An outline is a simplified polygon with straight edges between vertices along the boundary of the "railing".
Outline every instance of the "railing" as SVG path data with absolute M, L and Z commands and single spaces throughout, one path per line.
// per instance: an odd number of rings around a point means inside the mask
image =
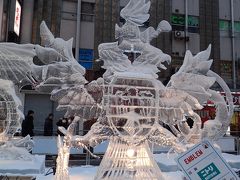
M 225 136 L 221 138 L 217 141 L 217 143 L 221 148 L 222 152 L 235 154 L 239 155 L 240 153 L 240 137 L 230 136 Z
M 239 156 L 240 152 L 240 131 L 232 131 L 230 132 L 228 131 L 225 136 L 220 139 L 219 142 L 221 144 L 219 144 L 223 151 L 224 152 L 238 154 Z M 53 132 L 53 136 L 43 136 L 44 133 L 43 130 L 38 130 L 33 132 L 35 132 L 35 137 L 41 138 L 42 139 L 56 139 L 57 135 L 58 135 L 57 131 L 55 131 Z M 156 149 L 154 145 L 153 147 L 153 152 L 157 152 L 156 153 L 161 151 L 165 151 L 168 149 L 164 148 Z M 89 131 L 87 130 L 80 130 L 76 132 L 78 133 L 76 134 L 82 135 L 87 133 Z M 93 152 L 94 152 L 96 148 L 93 148 Z M 79 152 L 77 153 L 83 153 L 81 152 L 83 151 Z M 100 152 L 103 153 L 104 153 L 104 151 Z M 225 143 L 229 142 L 228 143 L 228 144 Z M 106 151 L 106 146 L 105 149 Z M 55 141 L 57 140 L 53 140 Z
M 37 136 L 44 136 L 44 130 L 42 129 L 34 129 L 34 135 Z M 77 130 L 77 134 L 80 135 L 86 134 L 89 130 Z M 53 130 L 53 135 L 51 136 L 58 136 L 58 132 L 55 128 L 55 130 Z
M 43 154 L 51 156 L 56 156 L 58 151 L 57 150 L 57 136 L 42 136 L 44 132 L 39 130 L 37 134 L 41 134 L 41 136 L 34 136 L 33 139 L 35 142 L 35 148 L 33 149 L 33 153 L 36 154 Z M 240 131 L 234 131 L 236 132 L 231 131 L 226 133 L 226 136 L 222 137 L 218 142 L 219 145 L 223 151 L 223 152 L 228 153 L 240 155 L 240 137 L 238 136 L 232 136 L 229 134 L 240 134 Z M 72 148 L 71 153 L 73 157 L 74 158 L 70 159 L 70 163 L 80 163 L 88 165 L 94 164 L 95 165 L 99 164 L 101 160 L 97 160 L 91 157 L 89 153 L 88 152 L 81 149 L 79 150 L 73 149 Z M 93 153 L 100 155 L 102 157 L 107 149 L 108 143 L 104 143 L 91 149 Z M 155 153 L 167 152 L 170 148 L 162 147 L 152 146 L 152 151 Z M 85 130 L 80 130 L 79 129 L 78 134 L 85 134 L 89 131 Z M 57 131 L 54 131 L 54 133 L 52 133 L 57 135 Z M 75 156 L 77 157 L 79 158 L 75 158 Z

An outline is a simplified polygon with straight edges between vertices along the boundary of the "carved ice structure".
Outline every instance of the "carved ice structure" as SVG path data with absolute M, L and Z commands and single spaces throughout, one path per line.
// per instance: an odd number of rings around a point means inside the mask
M 20 125 L 20 118 L 22 118 L 21 114 L 22 115 L 20 110 L 18 109 L 21 104 L 21 103 L 20 99 L 16 95 L 14 86 L 12 82 L 7 80 L 0 79 L 0 83 L 2 87 L 1 86 L 0 93 L 1 98 L 0 99 L 1 106 L 0 110 L 1 110 L 0 116 L 1 114 L 0 131 L 0 135 L 1 141 L 4 141 L 12 137 L 15 132 L 16 132 Z
M 13 44 L 8 44 L 2 43 L 4 44 L 0 44 L 0 155 L 0 160 L 25 160 L 29 161 L 34 160 L 32 156 L 28 151 L 32 149 L 33 143 L 29 136 L 19 140 L 14 140 L 13 136 L 21 126 L 21 121 L 24 117 L 23 114 L 19 108 L 22 104 L 16 93 L 15 89 L 17 89 L 13 82 L 16 84 L 26 77 L 26 72 L 30 70 L 26 68 L 29 67 L 27 62 L 17 55 L 7 48 L 7 46 L 12 47 L 16 46 Z M 27 148 L 22 148 L 23 145 Z
M 129 4 L 121 11 L 121 16 L 127 21 L 122 27 L 116 26 L 115 34 L 118 42 L 100 44 L 98 49 L 99 51 L 99 60 L 104 62 L 103 68 L 106 69 L 103 77 L 86 85 L 80 85 L 59 89 L 52 92 L 52 99 L 59 102 L 59 109 L 67 111 L 67 114 L 75 115 L 76 119 L 75 122 L 82 119 L 86 120 L 94 117 L 98 117 L 97 121 L 85 136 L 73 135 L 73 131 L 61 129 L 66 135 L 64 141 L 68 148 L 67 156 L 71 147 L 86 147 L 87 144 L 94 146 L 106 140 L 110 141 L 108 148 L 99 168 L 95 179 L 164 179 L 160 171 L 155 162 L 149 149 L 148 141 L 163 146 L 170 146 L 177 152 L 181 152 L 186 150 L 187 144 L 196 143 L 205 138 L 209 138 L 215 140 L 224 134 L 229 123 L 233 112 L 233 107 L 231 94 L 229 89 L 222 79 L 210 69 L 213 60 L 209 60 L 211 46 L 205 51 L 199 53 L 195 56 L 192 56 L 191 52 L 187 50 L 183 65 L 179 71 L 173 77 L 166 88 L 157 78 L 157 72 L 161 69 L 165 69 L 164 62 L 170 63 L 171 57 L 149 44 L 152 39 L 158 36 L 159 33 L 172 30 L 169 23 L 161 20 L 156 31 L 153 27 L 148 27 L 145 31 L 141 32 L 139 28 L 149 17 L 148 11 L 150 6 L 150 1 L 140 0 L 130 0 Z M 199 110 L 208 99 L 212 100 L 216 104 L 217 114 L 215 119 L 207 122 L 203 129 L 201 129 L 201 120 L 198 114 L 193 110 Z M 215 91 L 209 88 L 216 82 L 219 84 L 227 94 L 227 102 Z M 186 117 L 191 117 L 194 121 L 193 129 L 189 127 L 186 122 Z M 65 170 L 57 172 L 57 179 L 62 179 L 60 174 L 66 176 L 66 165 Z M 163 123 L 168 125 L 172 132 L 162 127 Z M 63 162 L 64 156 L 61 157 Z
M 177 73 L 172 76 L 170 81 L 167 87 L 171 89 L 178 89 L 184 91 L 193 96 L 197 99 L 200 104 L 203 104 L 210 100 L 215 103 L 216 111 L 216 116 L 214 120 L 209 120 L 204 123 L 204 127 L 202 130 L 198 128 L 196 130 L 202 139 L 207 138 L 211 140 L 215 140 L 224 135 L 226 132 L 233 114 L 233 101 L 230 89 L 228 87 L 221 77 L 212 71 L 210 70 L 213 60 L 209 60 L 210 55 L 211 51 L 211 45 L 205 50 L 201 52 L 194 56 L 188 50 L 186 53 L 183 64 Z M 216 82 L 217 82 L 226 94 L 226 100 L 217 92 L 209 88 Z M 191 141 L 194 142 L 193 137 L 194 131 L 188 135 L 184 134 L 185 137 L 190 135 L 192 136 Z M 170 127 L 173 129 L 175 127 Z M 196 140 L 198 141 L 199 137 Z
M 166 69 L 164 62 L 171 63 L 171 57 L 149 44 L 152 39 L 157 37 L 160 33 L 170 31 L 172 26 L 166 21 L 161 21 L 156 30 L 152 26 L 141 32 L 139 28 L 149 17 L 150 1 L 142 0 L 130 0 L 127 6 L 121 10 L 121 16 L 127 21 L 122 27 L 116 26 L 115 34 L 118 41 L 111 43 L 104 43 L 99 45 L 99 60 L 104 62 L 103 68 L 107 70 L 102 77 L 89 83 L 84 78 L 85 71 L 72 56 L 72 40 L 66 41 L 54 37 L 43 21 L 40 27 L 40 31 L 44 47 L 31 44 L 27 45 L 5 44 L 0 46 L 21 57 L 26 56 L 27 61 L 23 61 L 20 81 L 23 85 L 30 81 L 38 91 L 51 92 L 51 98 L 59 103 L 58 110 L 66 110 L 66 116 L 74 115 L 75 119 L 68 129 L 59 128 L 65 135 L 63 142 L 59 137 L 58 144 L 59 152 L 57 170 L 55 178 L 59 180 L 69 179 L 68 170 L 68 160 L 71 147 L 82 148 L 87 148 L 87 145 L 94 146 L 109 139 L 109 146 L 100 166 L 95 179 L 164 179 L 152 156 L 148 142 L 163 146 L 170 146 L 177 152 L 185 151 L 187 144 L 197 142 L 204 138 L 216 139 L 224 133 L 229 124 L 233 109 L 232 97 L 229 88 L 219 76 L 210 70 L 212 60 L 209 60 L 211 46 L 205 51 L 201 52 L 194 56 L 187 50 L 183 65 L 177 73 L 173 75 L 167 87 L 157 80 L 159 69 Z M 201 130 L 201 119 L 194 110 L 201 109 L 203 104 L 209 99 L 216 104 L 217 114 L 216 119 L 210 120 Z M 79 120 L 84 121 L 97 117 L 97 121 L 85 136 L 75 135 L 74 128 Z M 218 82 L 227 95 L 227 102 L 215 91 L 210 89 L 214 82 Z M 186 122 L 186 115 L 194 120 L 194 127 L 190 129 Z M 33 57 L 37 57 L 44 64 L 40 67 L 33 63 Z M 18 68 L 11 62 L 10 72 L 19 72 Z M 171 128 L 172 133 L 163 127 L 163 122 Z M 210 129 L 215 131 L 210 133 Z
M 85 69 L 79 65 L 72 55 L 72 41 L 65 41 L 58 38 L 54 39 L 51 33 L 46 26 L 45 22 L 43 22 L 40 27 L 41 31 L 41 35 L 43 39 L 49 39 L 49 41 L 43 41 L 47 43 L 45 48 L 39 45 L 28 44 L 0 43 L 0 101 L 1 109 L 0 116 L 1 120 L 0 125 L 0 151 L 5 153 L 1 155 L 1 158 L 9 159 L 9 157 L 15 158 L 22 156 L 23 159 L 33 160 L 33 156 L 28 153 L 23 153 L 24 149 L 19 147 L 25 145 L 28 150 L 32 150 L 29 146 L 33 144 L 32 140 L 28 137 L 22 139 L 17 142 L 11 138 L 21 126 L 21 122 L 24 117 L 22 112 L 18 109 L 21 105 L 21 101 L 17 96 L 15 90 L 18 90 L 25 85 L 32 84 L 37 90 L 41 91 L 50 92 L 54 89 L 60 88 L 62 86 L 66 87 L 66 84 L 72 86 L 78 83 L 84 84 L 88 81 L 81 75 L 85 73 Z M 36 57 L 42 66 L 36 65 L 34 61 Z M 5 150 L 9 147 L 9 151 Z M 11 149 L 15 149 L 15 151 L 11 151 Z M 16 155 L 8 155 L 11 153 Z

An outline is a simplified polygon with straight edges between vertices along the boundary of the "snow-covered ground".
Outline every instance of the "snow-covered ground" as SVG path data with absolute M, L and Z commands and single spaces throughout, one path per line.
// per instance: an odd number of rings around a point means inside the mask
M 235 155 L 224 153 L 222 155 L 224 158 L 232 168 L 239 169 L 240 169 L 240 155 Z
M 174 159 L 177 157 L 177 154 L 170 154 L 169 158 L 168 158 L 166 153 L 161 153 L 159 154 L 154 154 L 154 158 L 160 168 L 163 172 L 169 172 L 178 171 L 179 169 Z M 236 169 L 240 169 L 240 155 L 236 155 L 224 153 L 222 153 L 223 158 L 226 160 L 231 167 Z
M 93 180 L 96 173 L 98 167 L 94 166 L 83 166 L 81 167 L 73 167 L 69 169 L 70 179 L 73 180 Z M 182 172 L 178 171 L 177 172 L 173 172 L 163 173 L 165 180 L 181 180 L 183 176 Z M 37 176 L 37 180 L 50 180 L 54 179 L 54 177 L 51 173 L 51 175 L 45 176 L 39 175 L 41 176 Z
M 34 159 L 27 161 L 29 160 L 23 161 L 25 160 L 1 160 L 0 165 L 0 175 L 2 174 L 6 174 L 10 175 L 13 174 L 21 176 L 23 174 L 35 174 L 44 173 L 45 171 L 45 156 L 41 155 L 36 155 L 32 157 Z
M 163 172 L 163 174 L 165 178 L 165 180 L 180 180 L 184 178 L 183 174 L 178 168 L 176 163 L 173 159 L 178 155 L 174 154 L 171 154 L 169 159 L 166 153 L 162 153 L 160 154 L 156 154 L 154 155 L 155 159 Z M 69 168 L 70 179 L 73 180 L 93 180 L 98 168 L 97 166 L 83 166 L 79 167 L 73 167 Z M 236 169 L 240 169 L 240 155 L 237 156 L 235 155 L 223 153 L 224 158 L 231 166 L 232 167 Z M 55 178 L 52 174 L 47 176 L 41 175 L 37 176 L 37 180 L 51 180 Z
M 178 155 L 174 154 L 170 154 L 169 159 L 166 153 L 161 153 L 159 154 L 154 154 L 154 157 L 157 163 L 161 169 L 165 178 L 165 180 L 179 180 L 183 179 L 183 174 L 178 168 L 176 163 L 173 159 Z M 70 167 L 69 169 L 70 179 L 73 180 L 93 180 L 98 168 L 98 166 L 81 166 L 77 167 Z M 224 154 L 222 154 L 225 160 L 229 163 L 232 168 L 236 169 L 240 169 L 240 155 L 235 155 L 223 153 Z M 46 176 L 42 174 L 43 175 L 37 175 L 37 179 L 38 180 L 53 180 L 54 178 L 53 174 L 48 175 Z M 9 164 L 9 169 L 13 166 Z M 26 167 L 23 163 L 22 168 Z M 49 169 L 47 168 L 46 168 L 45 172 Z M 36 176 L 36 175 L 32 175 L 32 176 Z M 17 175 L 21 176 L 20 174 Z

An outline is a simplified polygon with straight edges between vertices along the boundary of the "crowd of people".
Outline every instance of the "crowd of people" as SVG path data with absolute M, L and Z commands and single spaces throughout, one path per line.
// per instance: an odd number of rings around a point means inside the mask
M 26 135 L 34 136 L 34 112 L 33 110 L 29 110 L 22 123 L 22 131 L 21 133 L 23 137 L 28 136 Z M 63 133 L 58 130 L 57 131 L 56 135 L 53 130 L 53 125 L 54 115 L 51 113 L 50 113 L 45 120 L 44 125 L 44 131 L 43 135 L 46 136 L 50 136 L 59 135 L 63 136 Z M 57 127 L 63 126 L 66 130 L 67 129 L 69 125 L 70 125 L 74 118 L 74 117 L 65 118 L 64 116 L 64 118 L 60 118 L 56 124 Z

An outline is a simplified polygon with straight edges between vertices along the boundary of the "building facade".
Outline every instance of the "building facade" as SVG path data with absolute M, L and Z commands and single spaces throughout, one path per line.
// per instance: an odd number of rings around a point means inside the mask
M 172 32 L 162 34 L 151 42 L 155 46 L 161 49 L 166 53 L 172 56 L 172 61 L 167 70 L 159 73 L 159 79 L 166 84 L 173 73 L 177 71 L 182 64 L 186 50 L 190 50 L 194 54 L 207 48 L 211 42 L 212 48 L 211 57 L 214 61 L 212 69 L 223 77 L 233 91 L 238 91 L 240 88 L 240 47 L 240 0 L 151 0 L 150 16 L 150 20 L 144 24 L 143 29 L 152 26 L 156 28 L 159 22 L 164 19 L 170 22 L 173 28 Z M 87 70 L 86 78 L 91 81 L 102 75 L 105 71 L 101 68 L 102 62 L 94 62 L 98 57 L 97 47 L 100 43 L 116 41 L 114 33 L 116 23 L 123 24 L 123 20 L 119 15 L 121 9 L 127 4 L 129 0 L 33 0 L 0 0 L 0 41 L 10 41 L 20 43 L 32 43 L 41 44 L 39 32 L 39 26 L 42 20 L 45 20 L 48 26 L 55 36 L 67 40 L 73 37 L 74 41 L 73 46 L 73 53 L 77 55 L 79 63 L 84 66 Z M 23 99 L 25 103 L 24 110 L 32 109 L 36 111 L 36 119 L 37 129 L 42 129 L 45 117 L 52 111 L 55 115 L 56 120 L 64 114 L 55 111 L 56 103 L 49 101 L 49 94 L 39 94 L 32 90 L 21 90 L 24 94 Z M 21 26 L 14 30 L 14 24 L 17 16 L 17 23 Z M 20 15 L 18 14 L 16 6 L 20 7 Z
M 151 43 L 172 56 L 172 63 L 165 72 L 161 72 L 159 76 L 161 81 L 167 82 L 172 74 L 178 70 L 182 63 L 186 50 L 190 50 L 194 54 L 207 48 L 209 44 L 212 44 L 212 48 L 211 57 L 214 61 L 212 69 L 223 77 L 233 91 L 235 91 L 240 88 L 239 80 L 240 74 L 239 70 L 240 48 L 239 49 L 240 38 L 239 25 L 240 21 L 238 8 L 240 8 L 240 0 L 156 0 L 151 0 L 152 4 L 150 11 L 150 19 L 146 26 L 151 26 L 156 27 L 160 21 L 164 19 L 169 21 L 173 28 L 173 32 L 162 34 Z M 116 5 L 110 7 L 106 0 L 104 1 L 96 1 L 96 18 L 95 26 L 98 30 L 98 32 L 104 31 L 106 29 L 112 30 L 110 34 L 108 31 L 107 36 L 95 34 L 95 48 L 96 50 L 98 43 L 113 40 L 113 36 L 109 36 L 113 31 L 112 27 L 114 23 L 119 22 L 118 20 L 111 19 L 111 16 L 116 16 L 108 12 L 119 12 L 122 7 L 127 4 L 128 0 L 121 0 L 118 6 Z

